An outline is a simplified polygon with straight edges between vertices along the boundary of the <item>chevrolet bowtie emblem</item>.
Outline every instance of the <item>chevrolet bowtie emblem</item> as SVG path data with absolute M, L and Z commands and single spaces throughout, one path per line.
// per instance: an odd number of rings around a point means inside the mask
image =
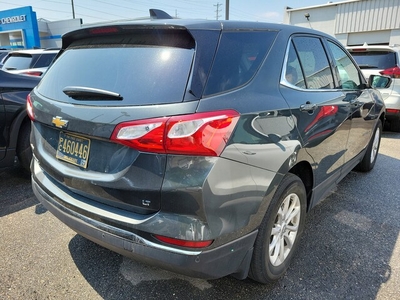
M 68 122 L 67 120 L 63 120 L 61 117 L 57 116 L 52 118 L 52 125 L 53 123 L 56 127 L 60 128 L 64 128 L 67 127 Z

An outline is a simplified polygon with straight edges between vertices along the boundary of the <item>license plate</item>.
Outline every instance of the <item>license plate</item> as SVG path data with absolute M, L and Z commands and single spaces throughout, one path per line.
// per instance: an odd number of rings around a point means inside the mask
M 88 167 L 87 166 L 90 148 L 90 139 L 84 138 L 79 136 L 67 134 L 63 132 L 60 132 L 59 137 L 58 145 L 56 154 L 56 158 L 84 168 Z

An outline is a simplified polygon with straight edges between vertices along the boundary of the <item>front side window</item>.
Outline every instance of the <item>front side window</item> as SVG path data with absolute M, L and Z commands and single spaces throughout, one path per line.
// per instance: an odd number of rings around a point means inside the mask
M 328 46 L 332 52 L 336 63 L 337 71 L 339 75 L 339 86 L 341 89 L 350 90 L 358 89 L 361 83 L 360 80 L 360 76 L 358 70 L 346 53 L 338 46 L 332 42 L 328 41 Z
M 294 37 L 293 41 L 304 76 L 306 89 L 330 89 L 334 88 L 334 81 L 328 59 L 322 43 L 320 39 L 315 37 Z

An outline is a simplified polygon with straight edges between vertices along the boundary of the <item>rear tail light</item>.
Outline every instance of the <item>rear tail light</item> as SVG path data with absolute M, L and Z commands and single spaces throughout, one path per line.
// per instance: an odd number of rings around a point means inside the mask
M 213 240 L 199 241 L 194 241 L 177 239 L 163 236 L 157 235 L 155 235 L 155 238 L 165 243 L 169 244 L 183 247 L 198 248 L 203 248 L 207 247 L 212 244 Z
M 352 51 L 353 52 L 365 52 L 368 50 L 365 48 L 356 48 L 349 50 L 351 54 Z
M 89 33 L 94 35 L 105 34 L 112 34 L 120 32 L 118 31 L 120 30 L 117 27 L 113 26 L 110 27 L 101 27 L 97 28 L 89 29 Z
M 386 109 L 387 113 L 395 114 L 400 112 L 400 110 L 396 109 L 387 109 L 387 111 Z
M 389 68 L 379 72 L 382 75 L 391 76 L 389 77 L 396 78 L 400 78 L 400 67 L 398 66 L 394 66 L 396 67 Z
M 226 110 L 224 111 L 210 112 L 160 118 L 148 119 L 121 123 L 117 125 L 110 139 L 141 151 L 161 153 L 212 156 L 219 156 L 225 147 L 236 125 L 240 115 L 235 110 Z
M 28 115 L 31 120 L 34 120 L 33 107 L 33 105 L 31 99 L 30 94 L 28 94 L 27 99 L 27 113 Z

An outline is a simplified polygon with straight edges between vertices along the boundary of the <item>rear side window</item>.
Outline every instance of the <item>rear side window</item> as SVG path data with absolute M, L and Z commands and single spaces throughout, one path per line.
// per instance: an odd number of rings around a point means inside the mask
M 57 53 L 44 53 L 40 55 L 40 56 L 35 63 L 36 64 L 32 67 L 34 68 L 38 68 L 47 67 L 50 65 Z
M 194 54 L 194 42 L 188 34 L 169 34 L 165 32 L 148 30 L 148 35 L 143 30 L 137 33 L 133 32 L 124 35 L 98 36 L 73 42 L 55 62 L 45 75 L 38 87 L 38 92 L 46 97 L 59 101 L 85 104 L 92 103 L 98 105 L 100 100 L 102 105 L 143 105 L 167 103 L 182 102 L 186 88 Z M 105 90 L 119 94 L 123 99 L 118 101 L 85 99 L 75 100 L 67 96 L 62 90 L 70 86 Z
M 221 37 L 219 46 L 216 55 L 204 93 L 205 96 L 215 94 L 234 89 L 243 85 L 251 79 L 260 66 L 272 44 L 277 32 L 267 31 L 244 32 L 224 32 Z
M 334 80 L 328 59 L 324 48 L 319 38 L 309 37 L 294 37 L 293 41 L 298 57 L 304 75 L 305 85 L 308 89 L 329 89 L 334 88 Z
M 391 68 L 397 65 L 396 56 L 395 52 L 383 51 L 376 51 L 356 52 L 350 52 L 354 58 L 361 69 L 386 69 Z
M 298 58 L 296 51 L 294 47 L 293 42 L 290 42 L 289 49 L 287 57 L 287 61 L 284 78 L 286 82 L 292 85 L 296 86 L 300 88 L 306 88 L 305 82 L 304 78 L 299 59 Z

